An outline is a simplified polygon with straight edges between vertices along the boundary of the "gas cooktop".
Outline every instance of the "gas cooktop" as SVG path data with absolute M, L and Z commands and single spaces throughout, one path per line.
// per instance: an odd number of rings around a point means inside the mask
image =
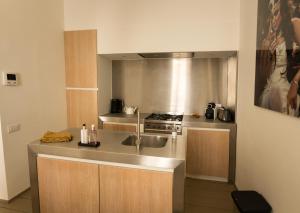
M 178 133 L 176 134 L 182 134 L 182 128 L 181 123 L 182 125 L 183 116 L 182 114 L 162 113 L 152 113 L 152 114 L 145 118 L 144 125 L 144 131 L 147 132 L 161 133 L 165 133 L 169 134 L 175 131 Z
M 183 115 L 169 114 L 162 113 L 164 114 L 158 113 L 153 113 L 147 117 L 146 120 L 152 120 L 169 121 L 177 121 L 181 122 L 183 119 Z

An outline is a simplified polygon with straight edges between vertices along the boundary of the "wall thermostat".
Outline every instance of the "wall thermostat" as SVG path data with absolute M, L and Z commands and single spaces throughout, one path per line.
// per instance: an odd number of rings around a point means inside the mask
M 18 85 L 18 81 L 17 74 L 15 73 L 10 73 L 4 72 L 2 73 L 3 81 L 3 85 L 8 86 L 16 86 Z

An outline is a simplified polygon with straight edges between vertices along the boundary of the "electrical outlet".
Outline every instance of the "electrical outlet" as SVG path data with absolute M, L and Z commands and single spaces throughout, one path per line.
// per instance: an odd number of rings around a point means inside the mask
M 21 127 L 21 125 L 19 124 L 10 124 L 12 125 L 8 125 L 7 128 L 7 132 L 10 134 L 15 132 L 20 131 Z

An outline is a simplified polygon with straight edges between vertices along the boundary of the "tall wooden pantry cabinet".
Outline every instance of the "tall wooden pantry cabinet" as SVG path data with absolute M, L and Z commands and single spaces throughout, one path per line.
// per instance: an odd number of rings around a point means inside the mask
M 65 61 L 66 83 L 67 114 L 68 120 L 68 128 L 79 127 L 84 123 L 88 125 L 93 124 L 98 125 L 98 102 L 97 68 L 97 30 L 81 30 L 79 31 L 66 31 L 64 35 L 65 45 Z

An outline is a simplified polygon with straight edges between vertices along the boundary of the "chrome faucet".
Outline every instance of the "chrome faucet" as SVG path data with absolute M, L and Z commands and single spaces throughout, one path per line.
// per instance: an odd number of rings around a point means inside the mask
M 139 150 L 141 142 L 140 138 L 141 140 L 140 133 L 140 113 L 138 109 L 137 111 L 137 116 L 138 114 L 137 121 L 137 138 L 136 143 L 135 141 L 138 150 Z

